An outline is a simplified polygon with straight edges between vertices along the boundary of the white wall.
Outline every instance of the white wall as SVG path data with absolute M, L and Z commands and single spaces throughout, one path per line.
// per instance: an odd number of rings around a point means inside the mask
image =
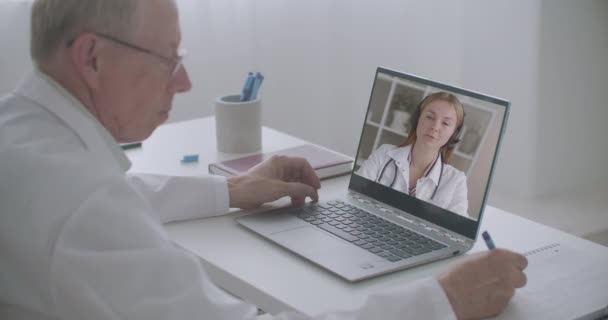
M 608 171 L 606 167 L 608 154 L 608 1 L 600 0 L 574 1 L 562 0 L 543 1 L 541 14 L 540 81 L 540 107 L 538 129 L 538 158 L 536 175 L 542 195 L 546 195 L 596 187 L 605 188 L 604 196 L 608 195 Z
M 536 160 L 536 120 L 538 109 L 538 54 L 540 1 L 491 1 L 475 0 L 462 2 L 464 14 L 462 21 L 464 25 L 461 36 L 464 43 L 461 64 L 462 71 L 461 84 L 465 87 L 509 100 L 511 104 L 504 141 L 499 152 L 499 157 L 493 181 L 493 193 L 501 193 L 526 198 L 535 193 L 536 181 L 533 174 Z
M 30 12 L 31 2 L 18 0 L 0 0 L 0 42 L 2 45 L 2 52 L 0 55 L 0 94 L 12 90 L 20 79 L 25 70 L 31 68 L 29 50 L 30 24 Z
M 234 1 L 212 0 L 203 1 L 193 0 L 177 0 L 180 11 L 180 17 L 182 29 L 182 44 L 187 49 L 188 53 L 184 62 L 192 81 L 193 87 L 191 91 L 177 96 L 171 116 L 170 121 L 189 119 L 213 114 L 213 101 L 217 96 L 231 92 L 239 93 L 246 73 L 254 64 L 254 57 L 251 53 L 251 44 L 249 40 L 254 36 L 250 27 L 253 16 L 251 12 L 249 1 Z

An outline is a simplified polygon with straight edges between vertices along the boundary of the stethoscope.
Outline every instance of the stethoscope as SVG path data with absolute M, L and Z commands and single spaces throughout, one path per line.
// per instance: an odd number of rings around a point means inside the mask
M 396 181 L 396 180 L 398 169 L 397 165 L 394 159 L 390 158 L 383 167 L 379 175 L 375 181 L 379 183 L 381 178 L 382 178 L 386 169 L 391 162 L 395 168 L 395 170 L 393 178 L 389 186 L 391 189 Z M 440 160 L 440 174 L 438 182 L 430 199 L 433 201 L 436 194 L 440 184 L 443 175 L 444 165 L 443 161 Z M 428 170 L 428 171 L 425 176 L 425 178 L 429 174 L 431 170 Z

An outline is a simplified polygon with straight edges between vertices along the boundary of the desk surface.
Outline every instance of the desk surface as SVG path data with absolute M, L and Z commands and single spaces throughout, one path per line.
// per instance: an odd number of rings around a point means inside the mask
M 463 258 L 461 256 L 355 283 L 348 283 L 301 258 L 261 238 L 237 225 L 232 218 L 245 213 L 237 211 L 225 216 L 168 224 L 166 228 L 170 236 L 177 244 L 199 256 L 214 282 L 230 292 L 257 305 L 264 310 L 271 313 L 291 309 L 312 315 L 329 310 L 349 308 L 360 305 L 368 294 L 391 287 L 405 285 L 409 282 L 441 272 L 449 265 Z M 133 163 L 131 171 L 180 175 L 194 175 L 207 174 L 207 165 L 212 162 L 234 158 L 241 155 L 217 153 L 216 149 L 214 117 L 209 117 L 162 126 L 144 143 L 142 149 L 130 150 L 126 152 Z M 481 230 L 490 230 L 497 246 L 523 252 L 555 242 L 566 242 L 572 247 L 591 252 L 601 246 L 486 205 Z M 269 152 L 296 145 L 305 141 L 265 127 L 263 131 L 263 152 Z M 345 194 L 349 176 L 323 180 L 320 192 L 321 199 L 328 199 Z M 179 161 L 184 154 L 200 154 L 200 163 L 183 165 Z M 478 241 L 470 253 L 486 249 L 482 241 Z M 271 207 L 288 205 L 287 198 L 266 206 Z

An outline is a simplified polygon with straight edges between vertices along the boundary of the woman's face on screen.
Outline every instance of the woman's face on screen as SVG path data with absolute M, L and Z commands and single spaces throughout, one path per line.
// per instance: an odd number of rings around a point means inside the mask
M 455 109 L 451 103 L 443 100 L 435 100 L 427 105 L 422 112 L 416 129 L 417 141 L 437 148 L 438 149 L 445 145 L 449 140 L 455 130 L 457 121 L 457 117 Z

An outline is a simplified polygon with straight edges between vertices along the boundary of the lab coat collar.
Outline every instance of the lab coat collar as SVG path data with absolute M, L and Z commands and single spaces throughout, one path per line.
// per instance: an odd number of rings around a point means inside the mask
M 412 145 L 408 145 L 406 146 L 400 147 L 389 150 L 386 154 L 394 160 L 398 168 L 402 169 L 402 171 L 409 172 L 409 161 L 405 161 L 408 159 Z M 441 168 L 442 158 L 440 154 L 438 159 L 430 170 L 428 176 L 437 186 L 441 173 Z
M 406 169 L 409 173 L 409 161 L 407 161 L 411 149 L 411 145 L 409 145 L 402 147 L 398 147 L 388 151 L 386 154 L 395 161 L 397 167 L 401 169 Z
M 130 168 L 131 164 L 121 148 L 112 136 L 88 110 L 73 96 L 59 84 L 49 77 L 38 70 L 32 70 L 17 87 L 14 93 L 18 95 L 33 101 L 60 119 L 77 134 L 84 144 L 87 149 L 101 157 L 106 158 L 106 161 L 114 161 L 124 172 Z

